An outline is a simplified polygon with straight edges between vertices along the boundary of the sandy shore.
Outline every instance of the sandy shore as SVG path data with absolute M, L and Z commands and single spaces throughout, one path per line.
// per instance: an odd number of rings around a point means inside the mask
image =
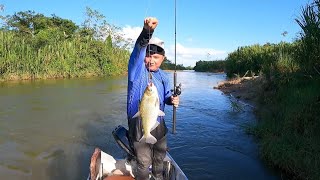
M 247 77 L 232 79 L 220 82 L 215 88 L 220 90 L 225 94 L 230 94 L 237 99 L 252 106 L 256 107 L 258 103 L 259 97 L 259 95 L 262 91 L 263 86 L 264 82 L 263 79 L 258 76 L 254 76 L 256 77 Z

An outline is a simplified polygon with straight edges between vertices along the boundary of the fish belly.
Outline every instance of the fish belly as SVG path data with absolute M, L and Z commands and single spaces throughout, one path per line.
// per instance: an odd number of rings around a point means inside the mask
M 143 127 L 144 131 L 144 134 L 150 133 L 152 128 L 156 125 L 159 111 L 159 105 L 155 103 L 157 102 L 156 98 L 149 98 L 144 100 L 146 101 L 144 102 L 142 102 L 140 110 L 142 122 Z

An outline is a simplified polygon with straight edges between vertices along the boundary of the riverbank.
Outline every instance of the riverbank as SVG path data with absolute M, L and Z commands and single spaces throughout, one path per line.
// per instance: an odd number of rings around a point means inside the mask
M 258 76 L 253 76 L 255 77 L 245 77 L 232 79 L 220 82 L 217 86 L 214 87 L 214 89 L 218 89 L 224 93 L 224 94 L 231 95 L 237 99 L 250 105 L 256 107 L 259 102 L 259 95 L 263 90 L 265 82 L 263 78 Z
M 13 82 L 31 81 L 44 80 L 64 79 L 86 79 L 104 77 L 113 77 L 126 76 L 127 74 L 127 70 L 120 69 L 116 71 L 115 71 L 112 73 L 111 73 L 104 75 L 101 72 L 100 74 L 95 72 L 87 72 L 80 75 L 63 74 L 56 72 L 52 74 L 43 74 L 31 75 L 30 73 L 26 73 L 18 75 L 13 73 L 12 74 L 4 75 L 0 75 L 0 83 Z
M 216 88 L 222 91 L 223 93 L 232 95 L 239 100 L 254 106 L 258 121 L 257 125 L 247 130 L 259 139 L 260 155 L 268 164 L 276 168 L 279 168 L 288 179 L 320 179 L 320 174 L 317 167 L 320 161 L 320 157 L 318 153 L 320 149 L 319 138 L 320 127 L 318 118 L 320 115 L 319 107 L 320 109 L 320 77 L 315 76 L 310 79 L 300 75 L 286 76 L 286 82 L 282 79 L 274 80 L 268 84 L 262 77 L 239 78 L 220 82 Z

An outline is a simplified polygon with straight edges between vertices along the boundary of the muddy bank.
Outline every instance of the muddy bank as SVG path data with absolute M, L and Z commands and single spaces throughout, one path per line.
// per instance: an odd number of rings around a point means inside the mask
M 265 84 L 265 80 L 261 77 L 259 76 L 256 76 L 252 77 L 245 77 L 232 79 L 220 82 L 217 86 L 214 87 L 214 89 L 218 89 L 222 91 L 225 94 L 231 95 L 237 99 L 253 106 L 257 106 L 259 103 L 259 97 L 261 93 L 263 90 Z

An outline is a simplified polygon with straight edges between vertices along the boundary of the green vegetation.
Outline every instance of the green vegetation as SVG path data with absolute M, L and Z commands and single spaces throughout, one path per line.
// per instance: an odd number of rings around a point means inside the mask
M 253 131 L 256 136 L 260 138 L 261 154 L 263 158 L 275 166 L 280 168 L 295 179 L 319 179 L 320 177 L 319 167 L 320 159 L 320 145 L 319 141 L 320 135 L 320 110 L 320 78 L 306 78 L 302 76 L 300 77 L 292 77 L 286 84 L 277 84 L 275 88 L 270 92 L 263 92 L 266 94 L 261 97 L 263 103 L 259 109 L 260 121 Z
M 260 93 L 261 103 L 258 112 L 260 120 L 257 126 L 252 129 L 253 134 L 260 138 L 261 156 L 271 164 L 289 174 L 292 179 L 320 179 L 320 173 L 319 169 L 320 159 L 320 77 L 320 0 L 314 0 L 311 4 L 307 4 L 302 10 L 301 16 L 295 20 L 302 29 L 299 37 L 292 43 L 286 43 L 282 42 L 278 44 L 253 45 L 239 48 L 228 56 L 226 60 L 226 71 L 228 76 L 240 75 L 242 76 L 249 71 L 254 75 L 259 74 L 266 77 L 266 84 L 264 84 L 264 91 Z
M 201 61 L 201 60 L 196 62 L 196 66 L 193 69 L 198 72 L 213 72 L 215 73 L 220 72 L 224 72 L 225 65 L 225 61 L 224 60 L 210 61 Z
M 179 64 L 175 66 L 175 64 L 173 63 L 169 60 L 165 58 L 165 59 L 161 65 L 160 68 L 164 70 L 176 70 L 174 69 L 179 70 L 190 70 L 193 68 L 189 67 L 184 67 L 183 65 Z
M 111 25 L 107 23 L 104 16 L 98 12 L 87 7 L 86 10 L 86 20 L 79 26 L 69 20 L 60 18 L 55 15 L 48 17 L 33 11 L 18 12 L 12 15 L 0 16 L 0 23 L 2 19 L 0 30 L 0 80 L 40 79 L 55 78 L 67 78 L 93 76 L 110 76 L 124 74 L 127 72 L 127 65 L 130 53 L 128 49 L 133 42 L 128 40 L 124 40 L 119 32 L 120 28 Z M 167 58 L 160 68 L 168 70 L 174 70 L 176 65 L 171 62 Z M 177 65 L 175 69 L 180 70 L 193 69 L 190 67 L 187 68 L 182 65 Z M 4 10 L 4 6 L 0 5 L 0 13 Z
M 129 56 L 128 46 L 129 42 L 123 40 L 118 32 L 118 28 L 107 23 L 104 19 L 105 17 L 98 12 L 87 8 L 86 13 L 87 17 L 84 23 L 80 27 L 69 20 L 60 18 L 54 15 L 47 17 L 41 14 L 37 14 L 33 11 L 19 12 L 12 15 L 0 16 L 0 20 L 3 22 L 0 28 L 0 80 L 34 79 L 45 78 L 66 78 L 92 76 L 101 76 L 105 75 L 109 76 L 122 74 L 126 73 Z M 3 10 L 3 6 L 1 6 L 0 11 Z
M 254 45 L 250 46 L 240 47 L 235 51 L 229 54 L 226 60 L 226 72 L 228 77 L 231 77 L 235 75 L 242 76 L 247 72 L 250 71 L 252 75 L 256 75 L 262 73 L 266 75 L 269 80 L 270 74 L 290 72 L 296 71 L 298 67 L 297 66 L 293 59 L 294 55 L 296 49 L 299 44 L 298 42 L 292 43 L 288 43 L 282 42 L 278 44 L 272 44 L 268 43 L 264 45 Z

